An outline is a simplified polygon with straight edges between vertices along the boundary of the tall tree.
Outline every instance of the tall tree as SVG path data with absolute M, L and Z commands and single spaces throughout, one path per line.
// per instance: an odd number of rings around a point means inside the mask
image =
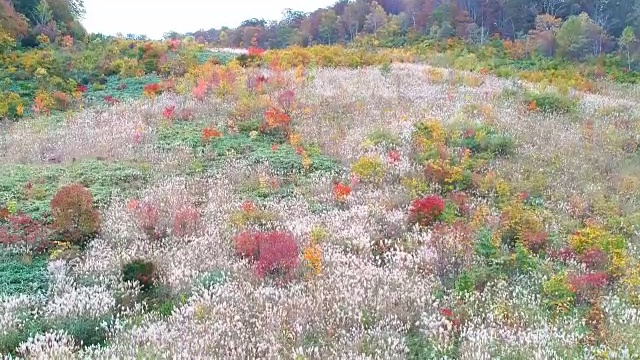
M 625 27 L 619 40 L 619 43 L 622 51 L 626 54 L 628 69 L 630 72 L 632 61 L 631 54 L 635 47 L 638 41 L 633 28 L 630 26 Z
M 320 41 L 325 44 L 329 44 L 330 45 L 336 42 L 337 38 L 338 30 L 338 17 L 336 13 L 332 8 L 328 10 L 323 12 L 319 28 Z
M 387 19 L 387 15 L 384 9 L 379 5 L 377 1 L 373 1 L 371 5 L 371 9 L 370 13 L 366 16 L 365 27 L 367 30 L 373 33 L 377 33 L 378 29 L 385 25 Z

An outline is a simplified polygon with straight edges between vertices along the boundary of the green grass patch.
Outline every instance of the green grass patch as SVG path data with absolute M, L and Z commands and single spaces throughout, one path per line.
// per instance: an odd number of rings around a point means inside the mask
M 94 198 L 96 205 L 101 206 L 108 203 L 115 191 L 121 191 L 125 193 L 137 190 L 149 179 L 150 173 L 147 169 L 138 164 L 116 163 L 110 163 L 94 160 L 90 160 L 61 165 L 6 165 L 0 166 L 0 171 L 3 175 L 0 179 L 0 206 L 15 207 L 15 211 L 23 212 L 38 220 L 49 220 L 49 213 L 50 201 L 61 186 L 78 182 L 89 188 Z M 30 183 L 30 188 L 26 185 Z
M 302 156 L 297 153 L 295 149 L 288 144 L 281 144 L 282 140 L 274 136 L 259 134 L 253 137 L 249 133 L 242 132 L 235 134 L 224 134 L 220 137 L 211 139 L 208 143 L 202 141 L 202 131 L 207 124 L 196 122 L 179 122 L 172 125 L 160 128 L 157 133 L 157 146 L 160 150 L 169 151 L 178 147 L 187 147 L 192 148 L 197 156 L 205 157 L 214 162 L 227 158 L 240 157 L 244 158 L 255 164 L 268 164 L 275 173 L 281 175 L 286 175 L 294 173 L 301 173 L 305 171 Z M 318 147 L 311 144 L 305 148 L 311 161 L 308 172 L 326 171 L 330 172 L 338 170 L 338 163 L 332 159 L 320 153 Z
M 106 96 L 110 96 L 120 101 L 142 98 L 144 85 L 160 82 L 162 80 L 156 75 L 151 74 L 135 78 L 125 78 L 123 79 L 115 75 L 107 77 L 107 82 L 103 85 L 105 89 L 95 89 L 90 84 L 89 88 L 84 97 L 86 102 L 90 104 L 97 103 L 104 103 L 104 99 Z
M 47 271 L 47 256 L 37 256 L 28 261 L 17 255 L 11 254 L 4 250 L 0 250 L 0 295 L 34 294 L 46 291 L 48 286 Z

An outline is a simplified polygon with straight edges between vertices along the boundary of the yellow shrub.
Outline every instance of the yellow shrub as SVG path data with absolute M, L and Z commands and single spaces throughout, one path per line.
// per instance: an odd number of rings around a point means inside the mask
M 424 151 L 429 151 L 445 145 L 446 141 L 446 133 L 440 122 L 434 118 L 415 124 L 415 129 L 413 135 L 413 142 Z
M 437 84 L 442 83 L 446 80 L 446 71 L 442 69 L 428 67 L 423 70 L 423 72 L 428 82 Z
M 502 225 L 502 231 L 512 232 L 515 236 L 515 239 L 520 241 L 524 239 L 524 235 L 528 232 L 536 233 L 542 230 L 543 228 L 542 222 L 534 211 L 525 207 L 523 202 L 519 198 L 515 198 L 505 205 L 502 211 L 502 217 L 506 220 Z
M 590 224 L 584 228 L 573 233 L 569 238 L 569 244 L 579 255 L 588 250 L 594 249 L 598 249 L 604 252 L 609 256 L 610 264 L 609 271 L 614 275 L 620 275 L 624 273 L 628 263 L 628 257 L 626 251 L 626 241 L 623 236 L 613 235 L 602 226 L 595 224 Z
M 381 160 L 375 157 L 371 156 L 365 156 L 358 159 L 352 166 L 352 170 L 354 174 L 364 181 L 371 182 L 378 182 L 382 181 L 384 177 L 386 172 L 383 164 Z
M 11 92 L 7 93 L 0 93 L 0 118 L 6 116 L 12 118 L 19 118 L 23 116 L 24 112 L 24 104 L 22 100 L 18 94 Z
M 421 197 L 428 193 L 429 189 L 429 185 L 423 178 L 413 177 L 403 177 L 400 181 L 402 185 L 406 188 L 412 198 L 416 198 Z

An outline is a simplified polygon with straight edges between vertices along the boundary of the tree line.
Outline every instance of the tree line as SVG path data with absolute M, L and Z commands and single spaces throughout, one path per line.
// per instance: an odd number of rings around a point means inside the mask
M 271 21 L 255 18 L 246 20 L 236 28 L 223 27 L 219 29 L 200 30 L 186 34 L 168 33 L 164 37 L 171 38 L 189 35 L 202 42 L 228 47 L 247 47 L 254 45 L 264 48 L 283 48 L 294 45 L 303 46 L 343 44 L 357 42 L 371 42 L 378 46 L 396 47 L 405 45 L 428 38 L 435 39 L 460 38 L 472 43 L 482 44 L 496 38 L 532 42 L 542 53 L 577 58 L 609 52 L 615 49 L 628 50 L 629 56 L 634 47 L 636 30 L 640 28 L 640 0 L 340 0 L 331 6 L 307 13 L 290 9 L 284 10 L 281 20 Z

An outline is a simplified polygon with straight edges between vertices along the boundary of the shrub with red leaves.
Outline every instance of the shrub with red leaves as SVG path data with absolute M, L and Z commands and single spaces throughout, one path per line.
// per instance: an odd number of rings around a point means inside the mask
M 19 214 L 17 215 L 11 215 L 7 216 L 7 223 L 0 226 L 0 244 L 7 246 L 17 246 L 36 253 L 43 253 L 51 246 L 50 237 L 52 233 L 50 228 L 42 223 L 35 220 L 25 214 Z
M 263 278 L 268 275 L 286 279 L 290 278 L 298 263 L 298 245 L 294 238 L 290 233 L 284 232 L 257 232 L 245 231 L 234 237 L 234 244 L 236 253 L 239 257 L 256 261 L 256 270 L 259 277 Z
M 577 255 L 574 250 L 568 247 L 565 247 L 558 250 L 550 252 L 551 256 L 556 259 L 564 262 L 568 262 L 576 258 Z
M 236 251 L 236 255 L 241 258 L 248 259 L 254 261 L 258 260 L 259 254 L 259 238 L 258 233 L 253 232 L 249 231 L 243 231 L 234 238 L 234 246 Z
M 251 56 L 260 56 L 264 54 L 265 50 L 258 47 L 257 47 L 251 46 L 253 47 L 249 47 L 248 51 L 248 55 Z
M 435 195 L 428 195 L 422 198 L 414 200 L 411 204 L 409 210 L 409 221 L 413 224 L 418 224 L 422 226 L 427 226 L 433 223 L 436 219 L 445 209 L 445 203 L 441 196 Z
M 605 272 L 596 272 L 582 275 L 575 275 L 569 276 L 568 280 L 570 289 L 576 293 L 578 301 L 586 302 L 596 299 L 601 294 L 603 289 L 607 286 L 608 280 L 608 274 Z
M 453 191 L 449 197 L 452 202 L 457 206 L 458 213 L 464 216 L 468 216 L 470 214 L 471 208 L 470 202 L 470 198 L 468 194 L 462 191 Z
M 58 233 L 63 239 L 75 244 L 82 245 L 99 231 L 100 221 L 98 212 L 94 208 L 92 195 L 88 189 L 80 184 L 71 184 L 61 188 L 56 194 L 51 201 L 51 207 L 53 218 L 53 226 Z
M 142 229 L 149 239 L 158 240 L 166 235 L 166 231 L 161 224 L 161 218 L 160 209 L 152 203 L 148 202 L 137 204 L 135 211 L 136 221 L 139 227 Z
M 584 252 L 579 256 L 579 260 L 586 265 L 587 268 L 591 270 L 604 270 L 608 262 L 608 258 L 607 254 L 598 248 L 594 248 Z
M 547 244 L 548 234 L 542 231 L 537 232 L 528 231 L 524 233 L 523 239 L 523 243 L 526 248 L 535 253 L 543 252 Z
M 108 105 L 115 105 L 119 103 L 119 100 L 111 96 L 106 96 L 105 95 L 104 100 Z
M 287 90 L 278 95 L 277 100 L 279 107 L 285 111 L 283 112 L 290 113 L 292 110 L 295 97 L 295 92 L 292 90 Z
M 175 105 L 171 105 L 173 106 L 164 107 L 166 108 L 163 111 L 163 115 L 165 119 L 172 120 L 175 116 Z
M 160 93 L 161 91 L 161 87 L 159 83 L 152 83 L 144 86 L 143 90 L 144 94 L 152 96 Z
M 187 206 L 177 211 L 174 216 L 173 225 L 173 234 L 178 237 L 189 236 L 195 234 L 198 230 L 200 219 L 200 213 L 195 207 L 191 206 Z
M 260 234 L 259 243 L 259 257 L 257 265 L 257 270 L 258 276 L 262 277 L 269 275 L 281 276 L 286 279 L 290 277 L 297 266 L 298 260 L 298 246 L 295 240 L 291 234 L 283 232 L 269 232 Z

